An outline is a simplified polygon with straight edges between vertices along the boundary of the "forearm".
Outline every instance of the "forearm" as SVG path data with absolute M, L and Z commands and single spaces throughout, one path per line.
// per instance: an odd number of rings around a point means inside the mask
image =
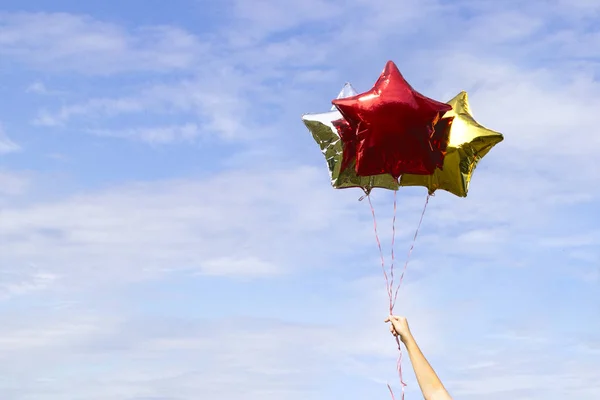
M 410 334 L 407 338 L 403 338 L 403 342 L 407 349 L 415 374 L 425 400 L 451 400 L 451 397 L 443 385 L 441 381 L 421 351 L 413 337 Z

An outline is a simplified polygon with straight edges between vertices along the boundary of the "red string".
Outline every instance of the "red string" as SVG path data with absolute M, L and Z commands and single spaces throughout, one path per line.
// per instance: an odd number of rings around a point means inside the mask
M 375 236 L 379 251 L 381 259 L 381 263 L 382 269 L 386 284 L 386 289 L 390 298 L 391 298 L 392 294 L 392 290 L 389 281 L 385 266 L 385 261 L 378 233 L 376 216 L 375 215 L 375 210 L 372 203 L 370 193 L 367 197 L 370 207 L 373 219 L 374 228 Z
M 428 195 L 425 202 L 420 218 L 417 228 L 415 231 L 411 245 L 408 252 L 407 256 L 401 276 L 400 281 L 395 292 L 394 299 L 392 305 L 392 311 L 397 300 L 399 290 L 404 278 L 410 258 L 414 249 L 415 245 L 425 214 L 431 195 Z
M 395 252 L 394 253 L 395 243 L 396 230 L 395 226 L 396 224 L 397 206 L 397 189 L 394 192 L 393 214 L 392 227 L 392 231 L 391 254 L 391 261 L 390 274 L 391 278 L 390 289 L 390 302 L 389 306 L 390 310 L 390 315 L 392 315 L 394 305 L 392 301 L 391 292 L 391 288 L 393 288 L 394 282 L 394 274 Z
M 396 227 L 395 229 L 397 210 L 397 191 L 394 191 L 394 210 L 392 224 L 392 239 L 390 275 L 389 280 L 385 265 L 385 261 L 378 233 L 375 211 L 369 194 L 367 196 L 373 218 L 375 236 L 380 254 L 382 269 L 386 284 L 386 288 L 389 299 L 389 314 L 393 316 L 393 311 L 396 303 L 400 287 L 402 284 L 418 235 L 427 207 L 429 201 L 430 195 L 427 196 L 420 219 L 411 244 L 398 285 L 393 296 L 392 295 L 394 280 L 394 270 L 395 256 L 394 249 L 395 245 Z M 403 358 L 402 348 L 400 343 L 400 339 L 397 335 L 395 338 L 399 354 L 397 361 L 397 369 L 399 376 L 402 389 L 402 400 L 404 400 L 405 394 L 405 388 L 407 385 L 403 380 L 402 364 Z M 395 400 L 395 396 L 391 387 L 388 383 L 387 386 L 393 400 Z

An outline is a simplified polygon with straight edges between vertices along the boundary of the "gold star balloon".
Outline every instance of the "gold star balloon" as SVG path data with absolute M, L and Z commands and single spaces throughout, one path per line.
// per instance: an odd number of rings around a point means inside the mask
M 374 187 L 396 190 L 400 187 L 398 181 L 388 174 L 375 175 L 371 176 L 358 176 L 355 171 L 356 158 L 349 154 L 344 154 L 344 147 L 339 133 L 343 130 L 346 122 L 341 114 L 334 106 L 331 111 L 325 113 L 313 114 L 306 114 L 302 116 L 302 120 L 319 146 L 326 160 L 330 175 L 332 186 L 337 189 L 350 188 L 355 187 L 363 189 L 367 195 Z M 351 97 L 357 95 L 356 90 L 347 82 L 337 97 L 337 99 Z M 344 157 L 350 160 L 347 168 L 341 171 Z
M 400 186 L 424 186 L 429 190 L 429 194 L 433 194 L 438 189 L 442 189 L 461 197 L 466 197 L 472 175 L 478 163 L 495 145 L 503 140 L 503 134 L 488 129 L 476 122 L 470 110 L 467 93 L 463 91 L 447 103 L 454 108 L 444 115 L 443 119 L 454 117 L 450 130 L 449 142 L 443 164 L 443 168 L 437 168 L 433 174 L 425 175 L 403 174 L 400 180 Z

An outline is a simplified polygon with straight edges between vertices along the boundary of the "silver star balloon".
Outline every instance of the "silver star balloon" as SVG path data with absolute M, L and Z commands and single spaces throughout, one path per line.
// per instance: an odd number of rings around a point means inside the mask
M 326 160 L 330 175 L 332 186 L 337 189 L 348 188 L 354 187 L 363 189 L 366 194 L 369 194 L 372 189 L 378 187 L 392 190 L 396 190 L 400 187 L 398 181 L 388 174 L 369 176 L 358 176 L 355 171 L 355 159 L 341 172 L 341 168 L 343 157 L 343 147 L 341 139 L 338 132 L 333 123 L 344 119 L 334 105 L 329 112 L 302 115 L 302 120 L 319 146 Z M 354 96 L 358 94 L 350 83 L 346 83 L 338 95 L 338 99 Z

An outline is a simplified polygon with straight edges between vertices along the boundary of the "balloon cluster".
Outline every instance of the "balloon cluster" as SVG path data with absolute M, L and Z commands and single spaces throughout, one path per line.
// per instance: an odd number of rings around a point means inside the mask
M 397 190 L 401 186 L 425 186 L 431 195 L 439 188 L 464 198 L 467 194 L 470 180 L 477 163 L 498 143 L 503 140 L 502 134 L 485 128 L 474 120 L 468 102 L 467 93 L 463 91 L 445 104 L 427 97 L 414 90 L 404 78 L 394 63 L 389 61 L 373 88 L 359 95 L 348 82 L 333 102 L 333 107 L 329 112 L 316 114 L 305 114 L 302 119 L 325 156 L 329 169 L 333 188 L 361 187 L 367 194 L 375 187 Z

